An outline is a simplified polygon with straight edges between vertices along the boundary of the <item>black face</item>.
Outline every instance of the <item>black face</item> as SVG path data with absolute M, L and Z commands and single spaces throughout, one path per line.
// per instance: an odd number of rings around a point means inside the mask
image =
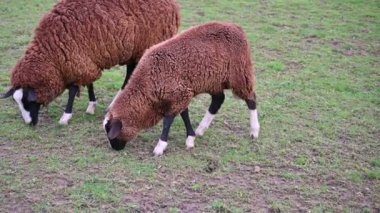
M 19 107 L 22 107 L 21 112 L 23 119 L 27 122 L 29 122 L 29 117 L 26 118 L 25 111 L 29 112 L 30 118 L 30 124 L 35 126 L 38 122 L 38 117 L 39 111 L 41 104 L 37 102 L 37 96 L 33 88 L 23 88 L 22 91 L 22 97 L 19 93 L 20 87 L 15 87 L 17 88 L 12 88 L 0 97 L 2 99 L 4 99 L 10 97 L 16 93 L 17 92 L 17 100 L 15 98 L 15 100 L 19 105 Z M 21 98 L 21 100 L 18 99 L 19 98 Z
M 119 127 L 117 126 L 118 124 L 115 125 L 113 122 L 112 126 L 110 121 L 109 120 L 105 126 L 105 129 L 107 133 L 107 136 L 110 142 L 110 144 L 113 149 L 118 151 L 124 149 L 126 145 L 126 141 L 121 140 L 114 136 L 111 136 L 115 134 L 112 132 L 117 131 L 117 130 L 114 129 L 120 129 L 118 130 L 120 132 L 121 126 Z
M 36 100 L 36 95 L 33 89 L 30 89 L 28 88 L 23 90 L 22 104 L 23 104 L 25 110 L 30 112 L 31 120 L 32 118 L 31 125 L 35 126 L 38 122 L 38 119 L 39 111 L 41 104 L 37 103 Z

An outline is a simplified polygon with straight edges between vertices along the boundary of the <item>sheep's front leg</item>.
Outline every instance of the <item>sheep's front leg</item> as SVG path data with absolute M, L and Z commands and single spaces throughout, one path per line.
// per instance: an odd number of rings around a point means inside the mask
M 219 110 L 222 104 L 224 103 L 225 97 L 224 93 L 219 93 L 221 94 L 213 95 L 212 96 L 212 101 L 210 106 L 204 117 L 196 130 L 196 135 L 201 136 L 202 136 L 209 127 L 211 124 L 216 114 Z
M 67 125 L 69 121 L 72 117 L 72 110 L 75 97 L 75 96 L 78 92 L 79 91 L 79 87 L 75 85 L 70 85 L 68 89 L 69 89 L 69 95 L 68 102 L 66 106 L 65 112 L 64 113 L 60 119 L 59 124 L 63 125 Z
M 181 114 L 182 119 L 183 119 L 186 129 L 187 137 L 186 142 L 186 146 L 189 150 L 190 149 L 194 147 L 195 133 L 191 124 L 188 111 L 188 108 L 186 108 Z
M 91 114 L 95 114 L 95 112 L 96 104 L 97 104 L 95 95 L 94 91 L 93 84 L 89 84 L 88 86 L 87 84 L 88 92 L 89 100 L 89 104 L 87 108 L 86 113 Z
M 161 136 L 153 152 L 155 156 L 159 156 L 163 154 L 163 153 L 167 147 L 168 143 L 167 144 L 168 139 L 169 131 L 172 124 L 174 120 L 174 116 L 165 116 L 163 122 L 163 128 Z

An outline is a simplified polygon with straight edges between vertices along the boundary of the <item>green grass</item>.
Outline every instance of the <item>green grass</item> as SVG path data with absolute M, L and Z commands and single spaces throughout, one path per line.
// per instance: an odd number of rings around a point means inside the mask
M 289 211 L 289 204 L 287 202 L 281 201 L 274 201 L 271 205 L 272 210 L 275 212 L 284 212 Z
M 349 173 L 349 179 L 353 182 L 358 183 L 363 181 L 362 179 L 362 175 L 356 171 L 353 171 Z
M 95 83 L 95 92 L 98 98 L 98 104 L 95 115 L 84 114 L 88 102 L 86 91 L 75 101 L 73 118 L 69 126 L 57 125 L 67 98 L 66 93 L 51 103 L 48 109 L 42 109 L 41 121 L 37 127 L 31 128 L 22 123 L 16 104 L 10 99 L 0 101 L 0 205 L 4 211 L 39 212 L 263 212 L 271 211 L 292 212 L 375 212 L 379 209 L 380 191 L 380 148 L 379 144 L 380 132 L 380 13 L 379 2 L 375 0 L 336 0 L 328 1 L 294 0 L 252 1 L 202 0 L 192 1 L 178 0 L 181 5 L 182 31 L 194 25 L 214 20 L 230 21 L 241 25 L 247 33 L 256 70 L 259 118 L 261 126 L 260 138 L 253 142 L 249 137 L 249 116 L 244 102 L 234 99 L 230 92 L 226 93 L 226 100 L 209 130 L 195 141 L 196 147 L 190 151 L 185 149 L 185 131 L 181 119 L 176 119 L 171 130 L 168 149 L 163 157 L 155 158 L 150 155 L 161 132 L 161 125 L 142 132 L 134 143 L 128 144 L 125 150 L 118 152 L 111 150 L 101 125 L 105 109 L 119 89 L 126 69 L 118 66 L 104 72 L 102 78 Z M 9 84 L 10 71 L 22 54 L 33 36 L 33 31 L 41 16 L 52 7 L 56 0 L 0 0 L 0 91 L 5 91 Z M 194 128 L 200 122 L 210 102 L 209 95 L 200 95 L 191 102 L 190 114 Z M 260 172 L 254 172 L 254 166 L 260 166 Z
M 376 167 L 380 167 L 380 158 L 375 158 L 377 159 L 374 159 L 370 162 L 371 166 Z
M 211 203 L 210 207 L 213 212 L 218 213 L 238 213 L 245 212 L 242 209 L 234 207 L 230 207 L 227 205 L 223 203 L 225 202 L 219 201 L 215 201 Z
M 79 187 L 71 192 L 70 191 L 70 196 L 75 200 L 83 199 L 82 203 L 87 201 L 85 200 L 89 200 L 93 199 L 96 201 L 104 201 L 108 202 L 113 201 L 112 194 L 111 195 L 112 190 L 112 186 L 110 184 L 98 182 L 96 180 L 92 181 L 88 181 L 84 183 Z
M 191 188 L 193 191 L 197 191 L 198 192 L 202 191 L 202 186 L 203 188 L 202 184 L 198 183 L 196 183 L 192 185 Z
M 366 172 L 366 175 L 369 179 L 374 180 L 380 180 L 380 169 L 375 169 L 377 170 L 370 170 Z

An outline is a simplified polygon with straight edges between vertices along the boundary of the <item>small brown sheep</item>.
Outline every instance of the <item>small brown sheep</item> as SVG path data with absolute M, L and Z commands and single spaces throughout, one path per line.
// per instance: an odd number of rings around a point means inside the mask
M 212 97 L 212 101 L 208 111 L 196 131 L 196 135 L 202 135 L 209 126 L 224 100 L 224 89 L 232 89 L 233 94 L 247 102 L 250 113 L 251 136 L 257 139 L 259 132 L 259 125 L 256 107 L 256 96 L 254 91 L 255 79 L 249 45 L 245 34 L 239 26 L 228 23 L 211 22 L 207 24 L 194 27 L 174 37 L 148 49 L 141 59 L 126 88 L 124 89 L 106 115 L 103 124 L 112 148 L 119 150 L 123 149 L 127 142 L 135 138 L 140 130 L 151 127 L 156 124 L 164 117 L 163 130 L 159 141 L 154 150 L 154 155 L 162 155 L 166 148 L 169 130 L 175 116 L 181 114 L 186 126 L 187 134 L 186 146 L 191 149 L 194 145 L 195 134 L 192 128 L 188 114 L 188 106 L 193 97 L 201 93 L 209 93 Z
M 69 100 L 64 114 L 59 122 L 66 125 L 72 116 L 72 107 L 75 96 L 78 92 L 79 86 L 88 86 L 90 103 L 87 112 L 93 114 L 95 109 L 96 101 L 93 89 L 93 82 L 100 78 L 102 70 L 107 69 L 115 65 L 127 65 L 127 73 L 122 89 L 125 86 L 133 70 L 146 49 L 158 43 L 171 37 L 177 33 L 180 21 L 179 14 L 179 6 L 175 0 L 60 0 L 50 12 L 43 16 L 35 31 L 34 39 L 30 43 L 24 55 L 18 62 L 13 69 L 11 77 L 11 88 L 2 98 L 8 97 L 12 95 L 18 104 L 25 122 L 35 125 L 38 121 L 38 113 L 41 105 L 47 105 L 58 96 L 67 88 L 69 89 Z

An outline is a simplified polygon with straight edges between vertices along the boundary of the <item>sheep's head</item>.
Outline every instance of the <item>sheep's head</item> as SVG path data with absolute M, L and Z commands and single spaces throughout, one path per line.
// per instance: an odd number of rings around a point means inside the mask
M 125 148 L 127 142 L 129 142 L 135 138 L 136 138 L 139 131 L 140 130 L 132 125 L 131 125 L 126 122 L 123 122 L 124 119 L 120 118 L 112 118 L 112 117 L 109 112 L 103 122 L 103 126 L 106 132 L 107 136 L 108 139 L 112 148 L 116 150 L 121 150 Z
M 38 116 L 41 105 L 46 105 L 65 90 L 64 84 L 59 71 L 54 66 L 47 62 L 48 60 L 44 61 L 34 56 L 33 57 L 28 55 L 21 58 L 12 70 L 11 81 L 12 88 L 1 98 L 6 98 L 12 96 L 17 103 L 17 104 L 25 123 L 35 125 L 38 123 Z
M 136 138 L 139 132 L 144 129 L 152 127 L 159 122 L 162 116 L 154 110 L 153 105 L 147 95 L 142 93 L 143 89 L 138 85 L 134 84 L 132 75 L 132 82 L 129 82 L 127 86 L 115 99 L 114 103 L 110 106 L 103 122 L 103 126 L 106 132 L 109 141 L 112 148 L 116 150 L 120 150 L 124 148 L 126 144 Z
M 39 111 L 41 105 L 42 104 L 37 102 L 37 96 L 35 90 L 31 88 L 12 88 L 2 96 L 2 99 L 7 98 L 11 96 L 13 96 L 13 98 L 17 104 L 20 110 L 25 123 L 33 125 L 36 125 L 38 121 L 38 117 Z

